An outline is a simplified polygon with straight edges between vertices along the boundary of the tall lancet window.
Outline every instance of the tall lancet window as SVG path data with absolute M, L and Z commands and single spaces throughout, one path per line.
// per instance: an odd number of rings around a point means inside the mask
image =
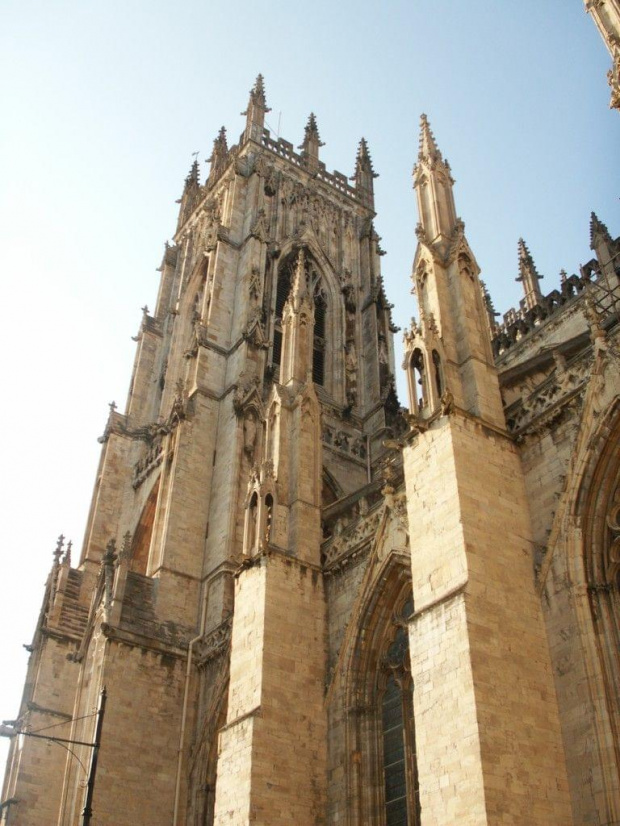
M 360 826 L 421 826 L 413 706 L 414 689 L 411 671 L 409 644 L 409 623 L 414 609 L 407 566 L 411 561 L 394 549 L 380 578 L 369 596 L 367 608 L 360 616 L 357 641 L 350 650 L 347 702 L 351 710 L 347 726 L 347 736 L 353 758 L 347 767 L 352 806 L 358 814 L 356 822 Z
M 382 659 L 383 683 L 380 701 L 381 756 L 384 794 L 385 826 L 419 826 L 419 800 L 415 752 L 415 739 L 413 721 L 412 686 L 409 664 L 409 649 L 407 628 L 400 626 Z M 412 604 L 409 600 L 402 611 L 405 616 L 412 612 Z
M 324 291 L 320 288 L 320 281 L 318 281 L 314 290 L 314 325 L 313 348 L 313 361 L 312 370 L 314 383 L 323 385 L 325 381 L 325 363 L 326 329 L 327 303 Z

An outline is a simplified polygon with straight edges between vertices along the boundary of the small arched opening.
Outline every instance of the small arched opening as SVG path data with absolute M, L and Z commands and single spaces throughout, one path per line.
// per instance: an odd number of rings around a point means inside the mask
M 427 407 L 428 401 L 427 382 L 426 369 L 424 355 L 421 349 L 417 348 L 412 353 L 409 362 L 409 381 L 410 399 L 413 413 L 417 415 L 422 414 Z

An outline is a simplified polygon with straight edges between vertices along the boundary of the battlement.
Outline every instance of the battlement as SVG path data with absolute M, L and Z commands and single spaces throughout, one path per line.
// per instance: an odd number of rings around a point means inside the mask
M 503 321 L 502 325 L 496 325 L 492 341 L 493 351 L 496 358 L 500 356 L 551 317 L 556 315 L 564 306 L 581 294 L 590 282 L 590 277 L 583 272 L 581 276 L 573 275 L 563 277 L 559 290 L 554 288 L 548 295 L 542 297 L 535 306 L 528 308 L 525 301 L 521 300 L 519 308 L 510 308 L 503 316 Z
M 551 319 L 557 318 L 566 307 L 580 301 L 586 294 L 590 294 L 595 305 L 597 313 L 604 319 L 611 312 L 617 312 L 620 300 L 620 238 L 612 239 L 604 228 L 609 247 L 606 260 L 602 262 L 598 256 L 580 267 L 580 274 L 568 275 L 562 270 L 560 287 L 551 291 L 546 295 L 538 293 L 534 301 L 522 299 L 518 308 L 512 308 L 504 314 L 502 324 L 493 325 L 492 347 L 495 358 L 499 358 L 526 336 Z M 596 245 L 592 240 L 592 249 L 596 250 Z M 536 280 L 540 278 L 534 269 Z M 492 302 L 489 306 L 492 314 Z
M 307 169 L 307 162 L 303 155 L 295 151 L 293 144 L 283 138 L 273 139 L 268 129 L 264 129 L 261 142 L 263 147 L 301 169 Z M 338 171 L 328 172 L 324 163 L 319 161 L 313 176 L 318 180 L 332 187 L 342 194 L 358 202 L 363 202 L 360 191 L 349 184 L 347 176 Z

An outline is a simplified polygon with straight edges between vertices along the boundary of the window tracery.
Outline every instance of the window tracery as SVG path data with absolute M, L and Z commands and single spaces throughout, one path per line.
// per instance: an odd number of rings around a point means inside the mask
M 360 758 L 360 768 L 351 767 L 359 803 L 360 823 L 370 826 L 420 826 L 420 816 L 413 709 L 413 686 L 410 667 L 408 619 L 414 611 L 410 582 L 403 582 L 404 574 L 398 563 L 388 563 L 387 580 L 382 578 L 381 591 L 371 598 L 372 603 L 360 628 L 355 657 L 359 657 L 358 685 L 351 720 L 353 741 Z

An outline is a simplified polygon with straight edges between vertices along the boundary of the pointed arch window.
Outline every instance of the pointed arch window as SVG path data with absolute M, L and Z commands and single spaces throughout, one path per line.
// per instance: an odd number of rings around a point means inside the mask
M 351 718 L 349 735 L 360 756 L 359 768 L 352 768 L 352 792 L 360 812 L 360 822 L 368 826 L 421 826 L 413 705 L 413 682 L 411 677 L 408 622 L 414 608 L 409 584 L 404 586 L 397 566 L 383 582 L 382 593 L 377 595 L 370 613 L 362 623 L 356 655 L 359 659 L 359 672 L 353 674 L 355 713 Z
M 326 329 L 327 303 L 324 291 L 320 287 L 320 281 L 318 281 L 314 291 L 314 324 L 313 347 L 313 380 L 316 384 L 323 385 L 325 381 L 325 363 Z
M 384 792 L 383 803 L 385 815 L 385 826 L 417 826 L 420 822 L 419 795 L 415 754 L 415 737 L 413 720 L 412 685 L 409 661 L 408 629 L 401 624 L 381 661 L 382 676 L 380 682 L 383 688 L 380 698 L 381 756 Z M 403 607 L 402 616 L 410 616 L 414 607 L 410 598 Z
M 322 283 L 321 274 L 308 254 L 306 259 L 307 263 L 309 280 L 313 294 L 314 308 L 314 321 L 312 363 L 313 382 L 324 387 L 328 373 L 326 369 L 329 323 L 327 293 Z M 289 296 L 293 280 L 294 273 L 297 262 L 297 253 L 295 252 L 283 263 L 278 272 L 276 288 L 273 335 L 272 365 L 277 369 L 281 366 L 282 356 L 283 334 L 282 323 L 285 305 Z

